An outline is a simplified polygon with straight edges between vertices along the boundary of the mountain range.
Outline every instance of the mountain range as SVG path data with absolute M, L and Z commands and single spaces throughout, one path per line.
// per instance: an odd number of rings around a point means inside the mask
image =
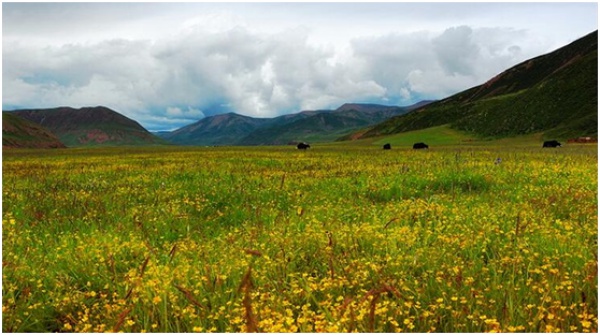
M 204 118 L 194 123 L 171 132 L 162 132 L 157 135 L 173 143 L 183 145 L 280 145 L 302 141 L 319 142 L 331 141 L 351 131 L 375 124 L 394 116 L 404 114 L 426 103 L 426 102 L 406 107 L 388 106 L 373 104 L 347 103 L 334 110 L 323 110 L 307 111 L 270 118 L 255 118 L 232 113 L 217 115 Z
M 156 145 L 165 144 L 194 145 L 280 145 L 302 141 L 324 142 L 386 136 L 402 132 L 442 126 L 456 129 L 484 138 L 498 138 L 533 133 L 542 133 L 544 138 L 568 139 L 586 136 L 597 137 L 598 115 L 598 32 L 595 31 L 555 51 L 523 62 L 499 74 L 485 83 L 438 101 L 425 101 L 405 107 L 370 104 L 347 103 L 334 110 L 321 110 L 307 111 L 270 118 L 255 118 L 232 113 L 211 116 L 170 132 L 150 133 L 137 122 L 105 107 L 32 109 L 3 112 L 3 147 L 57 147 L 123 145 Z

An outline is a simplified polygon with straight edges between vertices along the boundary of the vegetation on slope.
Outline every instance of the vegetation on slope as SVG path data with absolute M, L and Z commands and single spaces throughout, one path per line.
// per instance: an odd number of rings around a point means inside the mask
M 295 119 L 291 119 L 287 122 L 278 122 L 274 125 L 255 130 L 250 134 L 235 144 L 241 145 L 280 145 L 292 142 L 306 141 L 313 142 L 330 142 L 354 130 L 362 128 L 392 117 L 407 112 L 404 108 L 399 107 L 363 104 L 346 104 L 334 111 L 324 111 L 318 112 Z
M 539 132 L 543 132 L 545 138 L 554 137 L 562 139 L 581 136 L 597 136 L 598 87 L 597 48 L 597 31 L 547 55 L 541 56 L 522 63 L 500 74 L 485 84 L 465 91 L 443 100 L 436 102 L 405 115 L 393 118 L 374 127 L 361 136 L 367 137 L 390 134 L 448 124 L 457 129 L 472 132 L 481 136 L 502 137 Z
M 48 130 L 32 122 L 11 114 L 3 112 L 2 115 L 2 140 L 3 148 L 64 148 L 65 146 L 57 137 Z
M 48 129 L 57 136 L 66 145 L 71 147 L 82 146 L 100 146 L 133 145 L 166 144 L 165 141 L 151 134 L 137 122 L 122 115 L 108 108 L 101 106 L 97 107 L 86 107 L 78 109 L 63 107 L 48 109 L 34 109 L 10 111 L 16 115 L 36 123 Z

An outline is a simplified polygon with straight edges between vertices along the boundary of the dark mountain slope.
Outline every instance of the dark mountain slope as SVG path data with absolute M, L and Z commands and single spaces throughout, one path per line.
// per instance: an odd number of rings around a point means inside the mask
M 484 84 L 459 93 L 443 100 L 425 106 L 405 115 L 393 118 L 377 125 L 361 136 L 367 137 L 427 128 L 450 123 L 456 129 L 469 131 L 480 135 L 498 137 L 539 132 L 544 132 L 545 136 L 564 138 L 597 135 L 597 95 L 598 89 L 597 46 L 598 36 L 596 31 L 570 44 L 551 53 L 528 60 L 500 74 Z
M 306 141 L 315 142 L 333 141 L 346 133 L 375 124 L 396 115 L 408 112 L 406 108 L 371 104 L 345 104 L 333 111 L 326 111 L 304 112 L 287 116 L 287 122 L 277 121 L 265 127 L 255 130 L 237 143 L 241 145 L 280 145 L 292 142 Z
M 53 134 L 48 130 L 37 124 L 12 114 L 2 112 L 2 136 L 3 148 L 65 148 L 66 146 Z
M 168 134 L 163 134 L 162 137 L 176 144 L 191 145 L 228 145 L 233 144 L 259 127 L 269 122 L 269 119 L 254 118 L 232 113 L 227 113 L 204 118 L 199 121 L 187 126 L 178 129 Z
M 13 114 L 43 126 L 59 137 L 62 142 L 68 146 L 127 145 L 165 144 L 163 140 L 151 134 L 138 123 L 108 108 L 101 107 L 86 107 L 79 109 L 64 107 L 49 109 L 33 109 L 12 111 Z

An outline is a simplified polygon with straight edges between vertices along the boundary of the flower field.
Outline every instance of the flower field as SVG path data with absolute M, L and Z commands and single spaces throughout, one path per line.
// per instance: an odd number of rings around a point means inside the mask
M 525 332 L 598 332 L 598 291 L 598 168 L 597 145 L 570 145 L 557 149 L 544 149 L 537 145 L 508 148 L 499 146 L 443 147 L 420 151 L 363 146 L 317 146 L 304 152 L 287 147 L 211 148 L 158 147 L 3 151 L 2 169 L 2 332 Z

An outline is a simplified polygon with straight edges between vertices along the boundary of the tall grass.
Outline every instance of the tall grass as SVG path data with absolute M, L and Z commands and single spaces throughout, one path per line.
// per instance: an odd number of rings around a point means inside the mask
M 245 148 L 108 148 L 49 151 L 6 151 L 3 158 L 3 332 L 95 332 L 114 331 L 137 332 L 347 332 L 428 332 L 513 332 L 595 332 L 597 328 L 597 146 L 575 145 L 553 150 L 530 147 L 507 148 L 487 146 L 434 149 L 424 153 L 407 150 L 382 151 L 379 147 L 324 146 L 301 152 L 287 147 Z

